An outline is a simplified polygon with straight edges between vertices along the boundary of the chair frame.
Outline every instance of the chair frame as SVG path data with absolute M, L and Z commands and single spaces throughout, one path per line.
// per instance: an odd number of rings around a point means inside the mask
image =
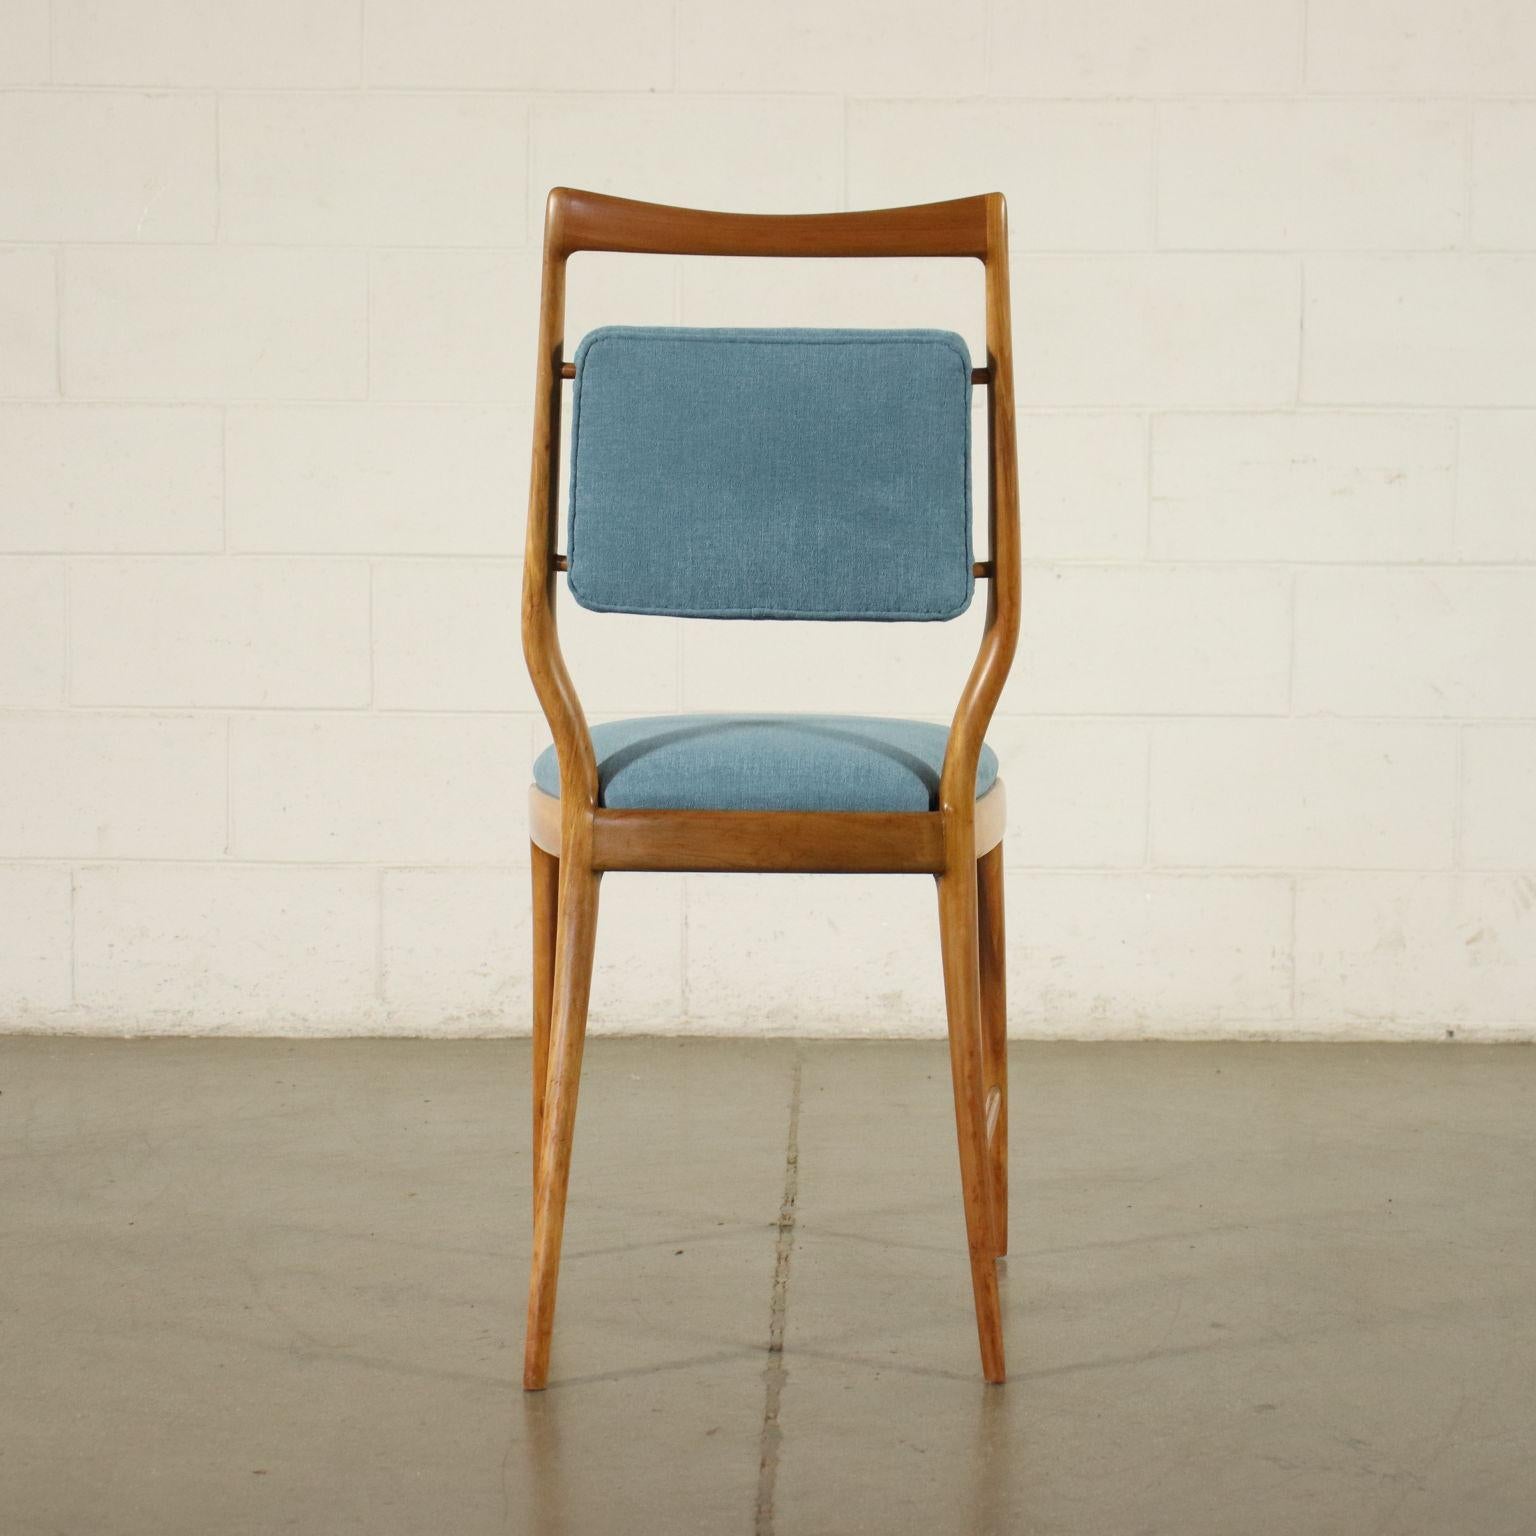
M 1001 781 L 978 801 L 974 793 L 978 758 L 1016 649 L 1020 611 L 1020 568 L 1006 207 L 1001 193 L 896 209 L 809 215 L 752 215 L 677 208 L 559 187 L 549 193 L 546 211 L 522 625 L 526 661 L 559 758 L 560 796 L 532 789 L 534 1231 L 524 1359 L 524 1389 L 546 1386 L 602 873 L 613 870 L 929 873 L 936 879 L 960 1170 L 983 1375 L 991 1383 L 1005 1380 L 1004 1349 L 995 1259 L 1007 1251 L 1007 1074 Z M 562 384 L 576 372 L 564 357 L 567 260 L 580 251 L 762 257 L 972 257 L 984 264 L 987 364 L 972 377 L 987 388 L 989 558 L 973 568 L 988 584 L 986 623 L 978 653 L 954 713 L 940 778 L 938 810 L 929 813 L 633 810 L 600 807 L 597 763 L 586 717 L 561 653 L 555 617 L 556 576 L 567 564 L 557 550 Z

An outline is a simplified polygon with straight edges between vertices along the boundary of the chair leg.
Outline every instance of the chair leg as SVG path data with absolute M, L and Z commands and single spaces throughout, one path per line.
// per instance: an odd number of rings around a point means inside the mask
M 550 1033 L 540 1149 L 536 1162 L 533 1245 L 525 1342 L 524 1390 L 539 1390 L 546 1386 L 581 1061 L 584 1043 L 597 918 L 599 874 L 565 859 L 560 874 Z
M 977 860 L 980 998 L 982 1033 L 983 1083 L 989 1129 L 989 1156 L 994 1236 L 999 1257 L 1008 1252 L 1008 1077 L 1003 855 L 1000 843 Z
M 533 1188 L 537 1190 L 553 993 L 560 859 L 531 843 L 532 901 L 532 959 L 533 993 L 531 1069 L 532 1087 L 532 1136 Z
M 967 1236 L 983 1373 L 989 1383 L 1005 1380 L 1004 1348 L 996 1270 L 983 1083 L 976 875 L 969 858 L 958 867 L 937 877 L 950 1052 Z

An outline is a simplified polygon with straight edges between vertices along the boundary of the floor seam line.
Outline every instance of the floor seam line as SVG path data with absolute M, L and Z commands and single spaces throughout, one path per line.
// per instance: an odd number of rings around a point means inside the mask
M 764 1404 L 755 1517 L 755 1536 L 773 1536 L 775 1521 L 775 1494 L 781 1446 L 780 1409 L 787 1374 L 783 1358 L 791 1259 L 794 1243 L 798 1194 L 799 1129 L 802 1095 L 803 1056 L 797 1047 L 794 1059 L 789 1120 L 786 1141 L 784 1188 L 778 1220 L 770 1314 L 767 1361 L 764 1370 Z

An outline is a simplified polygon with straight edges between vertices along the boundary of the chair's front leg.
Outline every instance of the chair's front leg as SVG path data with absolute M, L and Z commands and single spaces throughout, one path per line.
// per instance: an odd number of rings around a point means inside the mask
M 983 1373 L 988 1382 L 1005 1380 L 1003 1337 L 995 1260 L 996 1249 L 988 1161 L 981 1037 L 976 869 L 967 847 L 962 858 L 937 877 L 950 1054 L 968 1246 Z
M 532 886 L 532 965 L 533 995 L 531 1069 L 532 1087 L 532 1146 L 533 1190 L 537 1193 L 553 996 L 560 860 L 534 843 L 530 843 Z
M 980 1003 L 984 1090 L 989 1128 L 989 1162 L 992 1197 L 993 1228 L 998 1256 L 1008 1253 L 1008 1077 L 1003 853 L 1001 842 L 977 860 Z
M 533 1244 L 525 1344 L 524 1389 L 542 1390 L 547 1380 L 575 1116 L 595 942 L 600 874 L 569 857 L 561 859 L 552 1012 L 540 1148 L 536 1161 Z

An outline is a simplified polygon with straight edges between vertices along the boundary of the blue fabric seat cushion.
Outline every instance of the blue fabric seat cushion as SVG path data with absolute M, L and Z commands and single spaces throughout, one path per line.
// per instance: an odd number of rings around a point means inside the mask
M 619 326 L 593 330 L 578 348 L 572 413 L 568 544 L 569 588 L 579 605 L 596 610 L 723 618 L 945 620 L 964 612 L 972 596 L 970 441 L 971 360 L 961 336 L 935 330 L 729 329 Z
M 924 812 L 935 810 L 948 727 L 914 720 L 841 715 L 785 714 L 700 714 L 626 719 L 592 727 L 602 805 L 608 808 Z M 535 784 L 551 796 L 560 793 L 559 764 L 552 746 L 535 761 Z M 977 767 L 976 795 L 986 794 L 998 776 L 998 761 L 992 750 L 984 745 Z

